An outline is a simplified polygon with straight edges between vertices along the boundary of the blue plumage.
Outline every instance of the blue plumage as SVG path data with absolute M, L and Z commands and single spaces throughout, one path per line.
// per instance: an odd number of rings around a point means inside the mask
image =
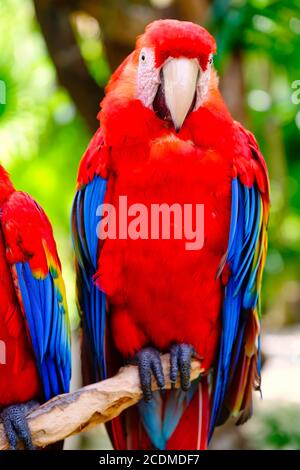
M 73 243 L 81 274 L 85 286 L 81 290 L 81 296 L 80 301 L 84 316 L 83 320 L 86 324 L 91 343 L 94 350 L 95 366 L 95 377 L 102 379 L 106 378 L 107 373 L 106 369 L 105 346 L 106 310 L 106 298 L 104 293 L 99 290 L 94 284 L 93 278 L 97 269 L 98 240 L 97 233 L 97 226 L 100 220 L 100 216 L 97 216 L 97 209 L 104 201 L 106 190 L 106 180 L 96 175 L 91 182 L 79 190 L 76 195 L 73 203 L 72 214 L 72 229 Z
M 47 400 L 60 393 L 68 392 L 71 374 L 71 363 L 70 340 L 68 332 L 68 324 L 65 317 L 66 313 L 61 305 L 62 299 L 62 295 L 55 286 L 53 277 L 50 272 L 43 278 L 36 278 L 33 274 L 28 262 L 22 263 L 20 262 L 15 265 L 20 292 L 34 352 L 39 373 L 43 386 L 45 398 Z
M 231 276 L 225 289 L 222 313 L 222 332 L 212 408 L 210 426 L 210 437 L 217 422 L 229 383 L 230 375 L 236 367 L 243 340 L 246 317 L 246 309 L 255 308 L 259 294 L 253 290 L 260 259 L 253 268 L 254 257 L 260 233 L 260 226 L 261 196 L 255 184 L 251 189 L 244 186 L 236 177 L 232 182 L 232 199 L 230 232 L 228 245 L 227 258 L 231 272 Z
M 166 397 L 162 395 L 160 391 L 153 392 L 153 398 L 150 402 L 140 401 L 138 405 L 139 412 L 144 426 L 151 441 L 157 449 L 164 450 L 168 441 L 177 427 L 184 412 L 190 403 L 194 395 L 198 389 L 200 378 L 192 382 L 190 389 L 186 392 L 179 389 L 173 391 Z

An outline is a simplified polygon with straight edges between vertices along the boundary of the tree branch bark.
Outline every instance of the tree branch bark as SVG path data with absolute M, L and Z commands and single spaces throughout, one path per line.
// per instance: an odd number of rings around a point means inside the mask
M 99 87 L 95 80 L 91 76 L 83 59 L 70 22 L 71 6 L 66 3 L 59 5 L 55 0 L 34 0 L 35 11 L 51 58 L 55 66 L 58 78 L 60 84 L 66 88 L 79 112 L 82 116 L 92 133 L 94 133 L 99 125 L 96 117 L 99 110 L 99 104 L 104 96 L 104 90 Z
M 28 414 L 28 423 L 32 436 L 33 444 L 37 447 L 44 447 L 64 439 L 72 435 L 81 433 L 97 425 L 111 420 L 116 417 L 127 408 L 136 404 L 142 397 L 137 366 L 130 365 L 120 369 L 117 375 L 104 381 L 84 387 L 74 392 L 58 396 Z M 169 378 L 169 355 L 165 355 L 161 358 L 166 381 L 166 388 L 170 390 L 171 386 Z M 192 359 L 191 370 L 191 380 L 195 379 L 202 373 L 200 362 Z M 2 425 L 0 425 L 0 450 L 8 450 L 8 444 Z M 153 380 L 152 391 L 159 389 Z

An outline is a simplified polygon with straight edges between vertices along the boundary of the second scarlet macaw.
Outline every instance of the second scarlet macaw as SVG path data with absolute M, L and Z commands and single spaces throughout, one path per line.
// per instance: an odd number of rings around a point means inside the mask
M 111 422 L 107 428 L 116 449 L 205 449 L 216 425 L 232 414 L 242 424 L 252 413 L 252 389 L 260 386 L 260 288 L 267 247 L 267 225 L 269 209 L 269 185 L 266 165 L 253 135 L 232 119 L 219 92 L 217 78 L 212 62 L 216 47 L 213 37 L 203 28 L 195 24 L 170 20 L 153 22 L 137 41 L 135 50 L 114 73 L 107 88 L 99 116 L 101 126 L 92 139 L 80 165 L 72 216 L 73 238 L 77 261 L 78 302 L 82 314 L 83 338 L 83 371 L 86 383 L 111 376 L 124 361 L 134 358 L 138 363 L 144 400 Z M 184 239 L 146 239 L 142 237 L 111 237 L 101 241 L 96 235 L 99 219 L 98 207 L 109 202 L 120 212 L 119 201 L 125 194 L 129 205 L 142 204 L 151 211 L 151 204 L 204 204 L 204 246 L 199 250 L 187 251 Z M 151 375 L 155 377 L 160 388 L 164 387 L 160 353 L 169 351 L 171 360 L 170 377 L 173 383 L 180 376 L 181 390 L 151 394 Z M 190 362 L 193 355 L 201 360 L 203 374 L 190 385 Z
M 37 406 L 37 402 L 44 402 L 56 395 L 69 391 L 71 371 L 70 342 L 70 328 L 65 293 L 60 264 L 50 222 L 43 210 L 28 194 L 16 190 L 4 169 L 0 164 L 0 422 L 2 421 L 11 449 L 16 449 L 20 439 L 28 450 L 33 448 L 30 432 L 26 420 L 26 415 L 32 407 Z

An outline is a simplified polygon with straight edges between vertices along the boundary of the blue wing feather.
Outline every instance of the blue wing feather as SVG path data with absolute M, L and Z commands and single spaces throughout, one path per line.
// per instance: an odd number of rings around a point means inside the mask
M 39 278 L 35 277 L 28 262 L 24 263 L 20 262 L 15 264 L 15 268 L 24 312 L 26 318 L 38 369 L 43 384 L 45 399 L 47 400 L 60 393 L 68 392 L 71 374 L 70 339 L 69 335 L 67 331 L 69 327 L 66 310 L 60 306 L 63 299 L 62 294 L 55 285 L 54 280 L 50 272 L 43 278 Z
M 97 209 L 99 205 L 103 204 L 105 196 L 107 181 L 99 176 L 95 176 L 87 185 L 79 189 L 74 199 L 72 211 L 72 232 L 73 244 L 83 282 L 79 287 L 80 291 L 78 294 L 80 307 L 93 350 L 94 364 L 94 377 L 102 379 L 106 378 L 105 339 L 106 317 L 106 298 L 104 293 L 95 285 L 93 280 L 97 267 L 98 243 L 97 228 L 100 218 L 97 214 Z
M 46 400 L 58 393 L 68 391 L 71 373 L 70 340 L 70 332 L 64 284 L 61 274 L 61 268 L 57 253 L 51 225 L 42 208 L 26 193 L 15 191 L 5 203 L 2 209 L 1 228 L 6 246 L 11 255 L 8 261 L 10 268 L 16 295 L 23 316 L 26 329 L 34 354 L 37 367 L 44 390 L 44 396 Z M 62 341 L 63 331 L 67 333 L 67 347 Z M 66 379 L 63 384 L 60 378 L 63 373 Z M 34 233 L 28 227 L 36 227 Z M 27 230 L 24 230 L 24 224 L 28 223 Z M 62 334 L 57 336 L 58 329 Z
M 260 261 L 259 256 L 254 268 L 253 264 L 255 251 L 260 233 L 261 196 L 258 190 L 254 185 L 251 189 L 246 188 L 236 177 L 232 182 L 232 203 L 230 232 L 228 246 L 227 258 L 231 271 L 231 276 L 225 289 L 222 313 L 222 332 L 219 355 L 211 415 L 210 430 L 211 436 L 219 417 L 221 409 L 229 383 L 230 376 L 236 367 L 242 344 L 246 318 L 245 309 L 256 307 L 258 293 L 253 294 L 253 289 Z

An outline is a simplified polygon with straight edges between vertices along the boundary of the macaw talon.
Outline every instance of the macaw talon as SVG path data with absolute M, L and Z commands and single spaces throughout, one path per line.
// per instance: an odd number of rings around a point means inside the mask
M 160 353 L 155 349 L 151 347 L 148 347 L 143 349 L 137 354 L 136 358 L 138 365 L 141 386 L 143 393 L 144 401 L 149 402 L 152 398 L 151 380 L 153 375 L 159 388 L 162 389 L 165 387 L 165 382 Z
M 18 404 L 10 406 L 4 409 L 0 415 L 0 419 L 3 424 L 5 433 L 10 446 L 10 450 L 17 450 L 19 441 L 23 442 L 26 450 L 35 450 L 35 447 L 33 445 L 30 431 L 28 425 L 26 417 L 29 411 L 40 405 L 36 401 L 31 401 L 24 404 Z
M 183 391 L 187 391 L 190 387 L 190 382 L 191 360 L 195 352 L 194 347 L 188 344 L 183 343 L 181 344 L 175 344 L 171 346 L 170 353 L 170 379 L 173 389 L 177 380 L 178 372 L 180 376 L 180 381 L 181 387 Z

